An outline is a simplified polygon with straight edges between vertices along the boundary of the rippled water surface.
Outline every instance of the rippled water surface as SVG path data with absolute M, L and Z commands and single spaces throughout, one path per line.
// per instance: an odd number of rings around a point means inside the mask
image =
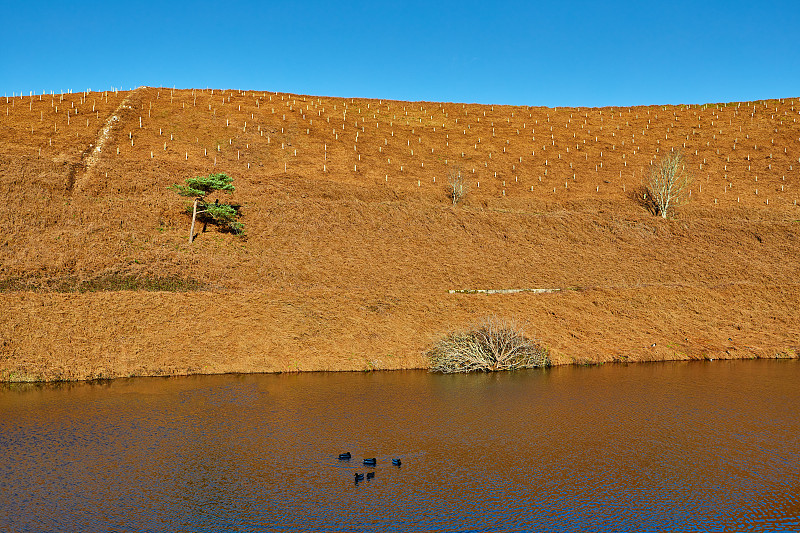
M 443 376 L 423 372 L 335 373 L 130 379 L 101 383 L 0 387 L 0 531 L 511 531 L 800 530 L 800 364 L 796 361 L 741 361 L 562 368 L 511 374 Z M 373 471 L 376 477 L 355 484 L 352 473 Z M 360 465 L 363 457 L 377 457 L 375 469 Z M 336 460 L 344 450 L 354 454 L 350 463 Z M 392 467 L 391 457 L 402 457 L 402 467 Z

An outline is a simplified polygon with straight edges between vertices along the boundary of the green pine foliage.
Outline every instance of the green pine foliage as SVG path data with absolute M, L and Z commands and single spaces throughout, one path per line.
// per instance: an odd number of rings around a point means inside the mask
M 232 178 L 223 173 L 216 173 L 203 177 L 201 176 L 185 179 L 185 185 L 172 184 L 169 188 L 175 191 L 182 196 L 193 197 L 203 197 L 215 191 L 220 190 L 231 194 L 235 189 Z
M 213 192 L 222 191 L 229 194 L 235 191 L 232 178 L 223 173 L 214 173 L 204 177 L 200 176 L 186 179 L 184 185 L 173 184 L 168 188 L 183 196 L 197 198 L 197 219 L 206 224 L 212 224 L 236 234 L 244 234 L 244 225 L 237 220 L 240 215 L 240 205 L 236 204 L 221 203 L 218 199 L 212 203 L 206 201 L 205 197 Z M 188 205 L 187 212 L 191 215 L 193 211 L 193 205 Z
M 216 222 L 222 224 L 226 224 L 235 220 L 238 215 L 237 210 L 232 205 L 226 204 L 209 204 L 205 206 L 205 213 Z
M 238 221 L 240 205 L 236 204 L 216 203 L 204 203 L 198 204 L 198 219 L 202 222 L 209 223 L 228 230 L 235 234 L 241 234 L 245 231 L 242 223 Z

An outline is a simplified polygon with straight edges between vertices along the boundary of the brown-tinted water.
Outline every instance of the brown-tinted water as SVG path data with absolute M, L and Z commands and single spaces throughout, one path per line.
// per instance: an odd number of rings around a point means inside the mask
M 568 367 L 519 373 L 480 375 L 432 375 L 425 372 L 329 373 L 134 379 L 101 383 L 50 385 L 15 385 L 0 389 L 0 531 L 528 531 L 784 530 L 800 529 L 800 364 L 796 361 L 737 361 Z M 375 478 L 354 483 L 353 472 L 375 472 Z M 377 457 L 375 468 L 361 466 L 363 457 Z M 352 461 L 338 461 L 338 453 L 351 451 Z M 393 456 L 403 459 L 400 468 L 391 465 Z

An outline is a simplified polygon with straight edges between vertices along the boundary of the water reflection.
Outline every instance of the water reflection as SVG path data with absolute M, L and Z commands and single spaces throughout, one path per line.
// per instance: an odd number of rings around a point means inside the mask
M 798 361 L 741 361 L 735 362 L 643 364 L 626 366 L 568 367 L 509 374 L 441 376 L 422 372 L 346 373 L 134 379 L 84 384 L 6 386 L 0 395 L 0 530 L 19 531 L 344 531 L 695 530 L 699 529 L 782 530 L 800 527 L 800 386 Z M 354 483 L 353 472 L 375 472 L 375 478 Z M 364 457 L 377 457 L 374 469 L 360 464 Z M 338 461 L 338 453 L 351 451 L 351 461 Z M 391 466 L 392 456 L 404 459 L 401 468 Z

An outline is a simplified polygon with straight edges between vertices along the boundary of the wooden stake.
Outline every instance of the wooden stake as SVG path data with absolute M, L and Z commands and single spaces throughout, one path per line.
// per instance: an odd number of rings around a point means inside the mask
M 193 205 L 193 214 L 191 226 L 190 230 L 189 241 L 188 239 L 189 244 L 192 244 L 193 240 L 193 232 L 194 230 L 197 211 L 197 206 L 199 199 L 200 198 L 195 198 Z

